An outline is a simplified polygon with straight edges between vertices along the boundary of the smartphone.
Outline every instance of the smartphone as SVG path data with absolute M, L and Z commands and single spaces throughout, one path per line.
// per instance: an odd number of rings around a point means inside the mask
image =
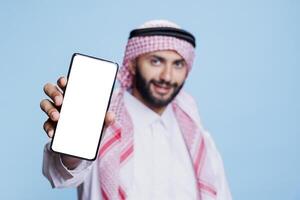
M 60 112 L 60 117 L 57 124 L 51 144 L 52 151 L 79 158 L 92 161 L 96 159 L 104 126 L 104 121 L 106 113 L 108 109 L 114 86 L 118 69 L 118 64 L 107 60 L 77 53 L 74 53 L 72 57 L 68 73 L 68 79 L 64 94 L 64 98 Z

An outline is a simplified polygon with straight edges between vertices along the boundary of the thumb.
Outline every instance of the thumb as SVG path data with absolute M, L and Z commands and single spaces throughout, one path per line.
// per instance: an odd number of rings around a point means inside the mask
M 107 112 L 105 118 L 105 128 L 106 128 L 113 123 L 114 123 L 115 119 L 115 114 L 112 112 Z

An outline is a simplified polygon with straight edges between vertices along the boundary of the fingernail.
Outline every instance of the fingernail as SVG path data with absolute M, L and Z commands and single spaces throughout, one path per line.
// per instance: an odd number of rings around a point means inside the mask
M 59 96 L 57 96 L 54 98 L 55 102 L 56 105 L 60 104 L 61 100 L 61 97 Z
M 51 113 L 51 118 L 54 120 L 59 118 L 59 113 L 55 111 Z
M 66 82 L 66 78 L 64 76 L 62 79 L 62 83 L 64 86 Z
M 53 137 L 54 131 L 52 130 L 51 129 L 48 133 L 48 135 L 49 137 Z

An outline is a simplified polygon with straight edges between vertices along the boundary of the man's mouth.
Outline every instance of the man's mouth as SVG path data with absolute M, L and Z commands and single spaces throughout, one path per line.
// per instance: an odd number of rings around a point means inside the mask
M 154 88 L 155 92 L 159 94 L 160 95 L 164 95 L 168 94 L 173 87 L 165 84 L 161 84 L 153 82 L 152 81 Z

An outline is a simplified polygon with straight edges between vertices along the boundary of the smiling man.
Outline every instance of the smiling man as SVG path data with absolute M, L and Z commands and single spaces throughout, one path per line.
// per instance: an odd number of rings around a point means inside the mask
M 222 200 L 230 200 L 231 196 L 225 175 L 222 160 L 209 133 L 202 127 L 195 102 L 192 97 L 182 90 L 192 66 L 196 44 L 194 36 L 173 23 L 165 20 L 156 20 L 145 23 L 137 29 L 131 31 L 126 48 L 123 65 L 117 76 L 121 86 L 114 93 L 106 120 L 106 130 L 99 151 L 97 159 L 92 162 L 61 155 L 49 150 L 49 142 L 45 147 L 44 154 L 43 173 L 55 188 L 70 187 L 78 187 L 78 198 L 82 200 L 123 199 L 151 199 L 158 200 L 177 199 L 182 200 L 193 199 L 209 200 L 213 199 Z M 41 108 L 49 117 L 43 127 L 51 138 L 59 116 L 58 108 L 63 102 L 62 92 L 66 85 L 67 80 L 63 77 L 58 80 L 57 85 L 45 84 L 44 91 L 51 98 L 41 101 Z

